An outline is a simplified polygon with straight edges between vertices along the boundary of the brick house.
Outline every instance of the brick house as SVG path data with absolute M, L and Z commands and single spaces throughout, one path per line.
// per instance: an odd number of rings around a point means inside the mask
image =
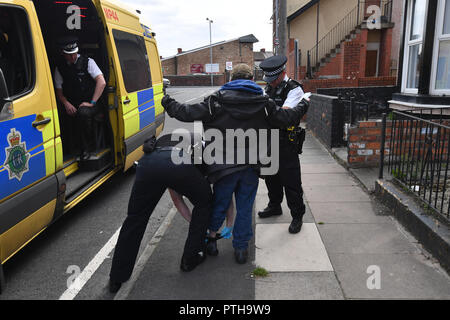
M 383 0 L 342 0 L 338 1 L 328 0 L 287 0 L 288 55 L 291 60 L 296 54 L 293 43 L 297 43 L 300 58 L 296 67 L 292 60 L 287 69 L 290 76 L 297 79 L 303 80 L 305 87 L 308 91 L 316 92 L 316 88 L 339 87 L 381 86 L 396 85 L 399 49 L 399 41 L 402 25 L 401 21 L 403 9 L 401 1 Z
M 219 73 L 225 80 L 226 69 L 226 63 L 231 61 L 233 65 L 240 63 L 245 63 L 251 66 L 254 66 L 254 59 L 253 44 L 259 40 L 252 34 L 251 34 L 234 39 L 220 42 L 210 45 L 186 51 L 179 48 L 176 55 L 161 59 L 164 77 L 175 80 L 174 84 L 176 85 L 176 76 L 182 76 L 185 80 L 187 76 L 191 76 L 195 74 L 200 77 L 198 74 L 206 73 L 206 64 L 210 64 L 210 50 L 212 45 L 213 64 L 219 64 Z M 225 81 L 221 80 L 218 85 Z

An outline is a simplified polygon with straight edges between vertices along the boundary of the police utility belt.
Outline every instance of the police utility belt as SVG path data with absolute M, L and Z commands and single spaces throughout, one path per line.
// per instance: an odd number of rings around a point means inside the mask
M 297 127 L 293 126 L 286 129 L 281 129 L 280 132 L 280 140 L 287 141 L 291 146 L 296 153 L 301 154 L 302 154 L 303 145 L 306 138 L 306 130 L 301 127 Z

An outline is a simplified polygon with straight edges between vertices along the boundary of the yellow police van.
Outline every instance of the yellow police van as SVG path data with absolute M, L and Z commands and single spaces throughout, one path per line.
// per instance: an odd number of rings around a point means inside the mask
M 4 282 L 1 266 L 23 247 L 56 220 L 86 197 L 118 171 L 126 171 L 143 155 L 142 146 L 147 139 L 160 134 L 164 124 L 164 111 L 161 105 L 163 94 L 162 70 L 154 33 L 140 22 L 140 13 L 126 8 L 118 2 L 111 0 L 79 0 L 67 1 L 45 0 L 0 0 L 0 293 Z M 68 35 L 75 36 L 78 40 L 80 52 L 93 59 L 103 73 L 107 86 L 97 104 L 100 111 L 94 121 L 96 152 L 88 160 L 80 161 L 80 157 L 65 146 L 79 134 L 80 127 L 68 131 L 65 122 L 64 109 L 56 99 L 54 83 L 55 68 L 61 55 L 56 39 Z

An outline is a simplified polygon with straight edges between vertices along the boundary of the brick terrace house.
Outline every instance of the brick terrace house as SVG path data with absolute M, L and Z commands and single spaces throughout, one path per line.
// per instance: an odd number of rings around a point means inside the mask
M 448 108 L 450 104 L 450 0 L 404 0 L 404 7 L 405 14 L 403 24 L 403 32 L 400 38 L 401 45 L 399 67 L 399 92 L 395 94 L 391 103 L 391 108 L 401 109 L 434 107 L 439 108 Z
M 294 41 L 298 43 L 299 57 L 298 66 L 288 64 L 288 72 L 291 77 L 303 80 L 305 88 L 309 91 L 316 92 L 316 88 L 342 87 L 358 87 L 396 85 L 399 49 L 399 41 L 402 30 L 402 1 L 382 0 L 287 0 L 288 53 L 290 60 L 295 56 L 294 47 Z
M 215 85 L 223 85 L 226 81 L 226 63 L 231 61 L 233 65 L 240 63 L 245 63 L 250 66 L 254 66 L 254 57 L 253 46 L 258 40 L 252 33 L 232 40 L 223 41 L 206 46 L 186 51 L 179 48 L 176 55 L 161 59 L 164 77 L 169 78 L 173 85 L 208 85 L 210 76 L 202 76 L 198 74 L 206 74 L 206 64 L 210 64 L 210 49 L 212 45 L 213 64 L 219 64 L 219 72 L 215 75 Z

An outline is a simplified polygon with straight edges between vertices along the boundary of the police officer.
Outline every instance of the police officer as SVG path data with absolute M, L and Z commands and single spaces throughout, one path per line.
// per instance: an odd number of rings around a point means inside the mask
M 94 116 L 100 112 L 97 103 L 107 85 L 102 72 L 99 68 L 94 60 L 84 55 L 78 54 L 79 50 L 76 37 L 67 36 L 59 39 L 58 44 L 61 48 L 63 58 L 58 61 L 54 77 L 57 99 L 64 105 L 65 114 L 70 117 L 66 117 L 65 125 L 70 126 L 74 123 L 77 127 L 71 133 L 78 133 L 81 144 L 81 156 L 82 160 L 89 158 L 91 152 L 95 151 L 95 145 L 96 137 L 94 136 L 93 127 Z M 65 134 L 66 138 L 71 138 L 71 134 Z M 69 118 L 75 119 L 74 122 Z
M 206 259 L 205 249 L 206 245 L 206 235 L 212 208 L 212 194 L 210 186 L 204 175 L 190 155 L 195 153 L 192 146 L 196 140 L 190 135 L 186 137 L 181 136 L 182 140 L 179 143 L 179 137 L 169 134 L 161 137 L 157 140 L 147 142 L 144 146 L 145 154 L 138 164 L 136 171 L 136 176 L 131 195 L 129 200 L 127 217 L 122 226 L 115 251 L 110 274 L 109 291 L 115 294 L 120 288 L 122 283 L 130 278 L 142 239 L 150 216 L 167 188 L 187 197 L 194 206 L 187 239 L 185 245 L 180 267 L 182 271 L 189 272 Z
M 293 144 L 288 128 L 280 128 L 280 167 L 279 171 L 276 175 L 264 177 L 268 189 L 269 203 L 266 208 L 258 213 L 260 218 L 266 218 L 283 214 L 281 206 L 283 198 L 283 187 L 286 194 L 287 202 L 289 208 L 293 219 L 289 227 L 289 232 L 293 234 L 300 232 L 302 225 L 303 216 L 306 208 L 303 199 L 303 193 L 301 179 L 300 162 L 297 148 Z M 269 84 L 266 88 L 266 93 L 278 106 L 286 109 L 296 107 L 299 103 L 304 93 L 300 84 L 296 81 L 289 78 L 286 74 L 286 68 L 287 56 L 279 55 L 268 58 L 260 64 L 260 68 L 264 71 L 264 80 Z

